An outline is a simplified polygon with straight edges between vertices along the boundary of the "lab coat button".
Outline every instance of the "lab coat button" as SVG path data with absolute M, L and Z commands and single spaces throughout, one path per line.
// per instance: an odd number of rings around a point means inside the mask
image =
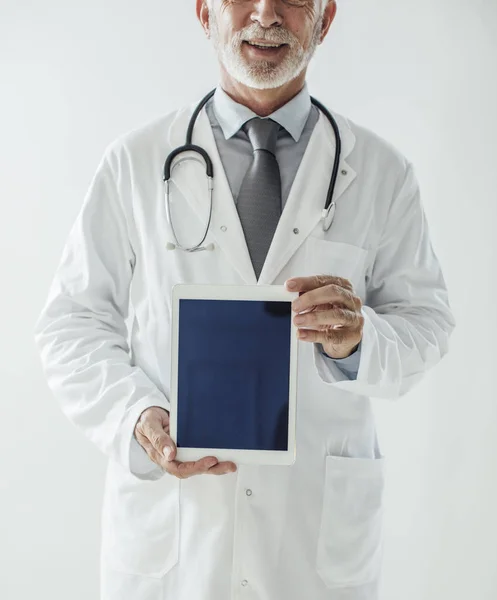
M 220 227 L 220 229 L 224 232 L 228 231 L 227 230 L 227 227 L 223 225 L 223 226 Z
M 249 496 L 253 495 L 252 494 L 252 490 L 248 489 L 246 491 L 246 495 Z
M 247 580 L 243 580 L 241 583 L 242 586 L 247 586 L 248 582 Z
M 293 229 L 293 233 L 297 235 L 298 233 L 299 235 L 299 230 L 300 229 L 297 228 Z
M 346 174 L 347 176 L 348 172 L 347 170 L 343 170 L 342 169 L 341 174 L 345 176 Z

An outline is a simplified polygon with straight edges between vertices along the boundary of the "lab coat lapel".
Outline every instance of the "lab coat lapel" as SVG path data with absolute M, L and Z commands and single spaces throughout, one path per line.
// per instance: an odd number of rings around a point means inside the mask
M 324 115 L 320 112 L 320 117 L 313 132 L 302 160 L 286 203 L 259 279 L 259 284 L 272 284 L 274 280 L 312 231 L 320 220 L 326 199 L 334 162 L 336 144 L 333 128 Z M 356 177 L 356 173 L 345 160 L 355 146 L 355 137 L 345 120 L 339 115 L 333 113 L 341 134 L 342 148 L 338 177 L 333 199 L 336 203 Z
M 204 108 L 199 115 L 194 130 L 192 143 L 202 147 L 207 151 L 213 164 L 214 182 L 212 215 L 209 233 L 218 247 L 247 284 L 256 284 L 257 280 L 250 257 L 244 234 L 228 181 L 226 176 L 207 114 Z M 208 208 L 207 182 L 206 177 L 183 177 L 175 179 L 173 170 L 172 175 L 173 181 L 192 208 L 203 215 L 207 214 Z M 171 127 L 169 141 L 173 148 L 183 145 L 185 141 L 185 135 L 192 110 L 186 110 L 180 114 Z M 188 152 L 181 156 L 201 159 L 196 153 Z

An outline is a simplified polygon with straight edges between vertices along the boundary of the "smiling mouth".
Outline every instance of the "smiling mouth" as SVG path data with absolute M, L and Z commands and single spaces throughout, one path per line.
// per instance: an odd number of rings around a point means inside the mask
M 243 43 L 248 45 L 256 49 L 266 51 L 277 51 L 287 45 L 285 44 L 280 44 L 268 42 L 266 43 L 259 43 L 253 42 L 246 40 L 245 39 Z

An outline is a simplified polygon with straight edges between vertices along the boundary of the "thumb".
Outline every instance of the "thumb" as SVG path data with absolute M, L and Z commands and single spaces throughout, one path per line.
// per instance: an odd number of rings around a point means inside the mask
M 155 420 L 146 422 L 143 425 L 143 432 L 157 452 L 169 461 L 173 460 L 176 454 L 176 447 L 172 439 L 164 430 L 160 421 Z

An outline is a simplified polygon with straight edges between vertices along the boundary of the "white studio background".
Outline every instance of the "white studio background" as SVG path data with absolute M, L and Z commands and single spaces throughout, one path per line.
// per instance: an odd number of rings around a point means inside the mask
M 338 16 L 324 45 L 320 47 L 307 77 L 311 93 L 333 109 L 370 128 L 396 145 L 416 165 L 434 246 L 442 264 L 458 324 L 448 357 L 413 391 L 397 403 L 376 400 L 382 448 L 389 458 L 384 572 L 382 600 L 491 600 L 497 597 L 497 387 L 493 378 L 497 324 L 495 305 L 497 168 L 497 0 L 339 0 Z M 2 324 L 0 337 L 2 394 L 0 433 L 0 597 L 4 600 L 35 598 L 84 600 L 97 599 L 100 514 L 105 459 L 61 414 L 44 381 L 33 339 L 33 329 L 67 236 L 106 145 L 118 135 L 185 104 L 196 101 L 217 84 L 217 63 L 195 15 L 195 0 L 88 0 L 78 3 L 59 0 L 0 0 L 0 163 L 2 218 L 0 223 Z

